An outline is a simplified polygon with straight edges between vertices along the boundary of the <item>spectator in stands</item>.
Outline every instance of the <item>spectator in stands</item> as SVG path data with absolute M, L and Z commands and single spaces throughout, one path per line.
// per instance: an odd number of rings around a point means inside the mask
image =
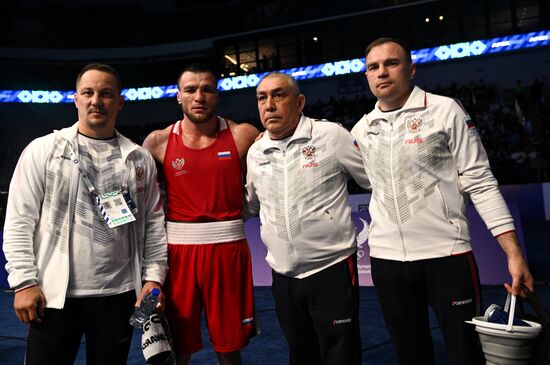
M 403 42 L 390 38 L 379 38 L 366 48 L 366 74 L 369 86 L 378 101 L 374 109 L 357 123 L 352 132 L 360 146 L 366 172 L 372 184 L 373 193 L 369 209 L 372 219 L 369 241 L 373 282 L 377 291 L 386 324 L 395 345 L 399 364 L 434 364 L 434 357 L 428 317 L 428 305 L 432 307 L 437 317 L 454 364 L 480 364 L 484 362 L 474 327 L 464 322 L 481 313 L 479 273 L 471 249 L 466 213 L 467 195 L 471 198 L 476 208 L 507 256 L 512 285 L 505 283 L 506 290 L 516 295 L 520 294 L 520 283 L 533 289 L 533 280 L 515 233 L 513 219 L 493 177 L 485 152 L 472 120 L 459 103 L 450 98 L 428 93 L 411 84 L 416 72 L 409 49 Z
M 531 96 L 534 108 L 540 107 L 543 101 L 543 83 L 538 79 L 540 78 L 535 78 L 532 85 L 531 86 Z
M 23 322 L 30 324 L 25 361 L 27 365 L 50 363 L 73 364 L 80 346 L 82 335 L 86 337 L 87 364 L 126 364 L 133 330 L 128 321 L 135 307 L 149 291 L 163 283 L 167 270 L 166 236 L 161 198 L 157 183 L 155 161 L 148 152 L 117 132 L 115 128 L 116 118 L 123 104 L 119 74 L 109 66 L 101 64 L 89 64 L 77 75 L 74 101 L 78 110 L 78 121 L 72 126 L 37 139 L 30 143 L 21 155 L 10 185 L 3 244 L 10 287 L 15 290 L 14 307 L 17 317 Z
M 530 151 L 528 154 L 529 161 L 529 165 L 533 172 L 535 176 L 535 181 L 549 181 L 548 178 L 549 178 L 548 169 L 550 168 L 550 164 L 548 161 L 536 146 L 532 146 Z
M 510 160 L 511 146 L 520 145 L 519 149 L 527 153 L 524 144 L 529 141 L 540 146 L 541 153 L 550 148 L 550 140 L 548 134 L 550 125 L 548 115 L 550 115 L 546 101 L 548 97 L 544 94 L 544 85 L 540 106 L 527 111 L 528 119 L 527 123 L 522 120 L 523 114 L 517 114 L 518 108 L 514 104 L 519 91 L 506 89 L 499 90 L 494 83 L 480 81 L 471 81 L 466 85 L 459 85 L 455 83 L 445 86 L 437 85 L 435 89 L 437 94 L 443 95 L 459 99 L 470 114 L 475 123 L 484 146 L 490 158 L 493 173 L 501 184 L 547 181 L 542 177 L 550 174 L 550 169 L 544 169 L 544 165 L 536 171 L 522 171 Z M 334 100 L 324 100 L 318 99 L 316 103 L 305 106 L 304 110 L 306 115 L 317 118 L 327 117 L 326 112 L 331 111 L 333 120 L 339 122 L 349 130 L 361 116 L 358 111 L 375 105 L 375 99 L 367 99 L 366 94 L 356 94 L 355 99 L 347 100 L 348 108 L 333 108 Z M 541 89 L 539 84 L 535 89 Z M 522 89 L 520 95 L 526 91 Z

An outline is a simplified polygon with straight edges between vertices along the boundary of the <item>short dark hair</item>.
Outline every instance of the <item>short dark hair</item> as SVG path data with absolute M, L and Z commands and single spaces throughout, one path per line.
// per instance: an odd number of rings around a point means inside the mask
M 178 77 L 177 82 L 178 90 L 180 87 L 180 80 L 182 76 L 185 72 L 189 72 L 197 74 L 200 73 L 206 73 L 211 74 L 213 78 L 216 85 L 217 87 L 217 79 L 213 71 L 212 72 L 212 68 L 205 64 L 201 63 L 194 63 L 190 65 L 189 65 L 182 70 Z
M 388 37 L 382 37 L 375 40 L 368 45 L 365 50 L 365 57 L 367 56 L 374 47 L 387 43 L 394 43 L 398 45 L 402 48 L 409 63 L 412 63 L 412 59 L 411 52 L 409 45 L 404 41 L 400 39 L 396 38 Z
M 122 85 L 121 79 L 119 73 L 112 67 L 106 64 L 98 63 L 91 63 L 84 66 L 83 68 L 77 76 L 76 81 L 76 85 L 77 89 L 82 77 L 84 73 L 90 70 L 95 70 L 108 73 L 112 75 L 115 79 L 116 83 L 116 87 L 118 88 L 119 93 L 120 93 Z

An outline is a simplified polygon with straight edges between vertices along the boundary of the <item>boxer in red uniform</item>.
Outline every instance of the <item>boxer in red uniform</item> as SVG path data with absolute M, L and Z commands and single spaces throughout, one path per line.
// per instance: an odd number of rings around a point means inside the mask
M 249 248 L 245 239 L 243 222 L 241 218 L 243 206 L 243 180 L 247 150 L 260 132 L 253 126 L 245 123 L 240 124 L 218 117 L 215 113 L 219 98 L 214 74 L 205 65 L 193 65 L 186 68 L 179 77 L 177 99 L 183 110 L 184 118 L 162 130 L 153 131 L 142 143 L 162 166 L 166 183 L 168 248 L 169 273 L 165 284 L 166 312 L 171 328 L 178 365 L 188 363 L 192 353 L 199 351 L 202 347 L 200 328 L 201 314 L 203 306 L 212 344 L 217 355 L 219 364 L 241 364 L 240 351 L 256 333 L 255 328 L 252 273 Z

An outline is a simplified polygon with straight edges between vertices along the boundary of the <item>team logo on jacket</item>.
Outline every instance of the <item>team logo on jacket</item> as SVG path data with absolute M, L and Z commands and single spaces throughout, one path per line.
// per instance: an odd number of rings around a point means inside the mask
M 135 168 L 136 174 L 136 180 L 140 181 L 144 179 L 145 173 L 145 168 L 142 166 L 138 166 Z
M 414 117 L 414 118 L 407 119 L 405 123 L 408 133 L 413 135 L 413 137 L 411 138 L 406 138 L 405 140 L 405 144 L 413 144 L 422 143 L 423 141 L 422 136 L 421 138 L 420 132 L 422 128 L 423 122 L 422 118 L 418 117 Z
M 418 134 L 421 130 L 421 129 L 423 122 L 422 118 L 416 117 L 406 120 L 406 125 L 407 129 L 410 134 Z
M 303 147 L 302 147 L 301 151 L 302 159 L 302 168 L 308 168 L 315 167 L 319 166 L 319 164 L 315 162 L 316 156 L 316 147 L 312 145 L 307 145 Z
M 316 150 L 315 146 L 311 145 L 307 145 L 302 148 L 302 155 L 306 160 L 311 161 L 315 159 L 316 155 L 315 156 Z

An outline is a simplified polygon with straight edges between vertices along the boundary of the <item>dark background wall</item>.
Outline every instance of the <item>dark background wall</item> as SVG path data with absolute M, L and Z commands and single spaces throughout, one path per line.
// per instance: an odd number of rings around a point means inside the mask
M 112 65 L 121 73 L 125 87 L 173 85 L 182 68 L 193 62 L 204 62 L 212 66 L 219 78 L 361 57 L 367 44 L 379 36 L 395 36 L 406 40 L 413 49 L 550 29 L 550 2 L 543 0 L 473 0 L 455 1 L 433 0 L 341 0 L 337 2 L 324 0 L 285 1 L 221 0 L 194 2 L 179 0 L 133 0 L 81 2 L 66 0 L 5 0 L 0 3 L 0 89 L 73 90 L 75 76 L 86 62 L 104 62 Z M 543 157 L 550 156 L 549 115 L 550 51 L 546 48 L 418 66 L 416 83 L 430 90 L 463 99 L 477 120 L 495 169 L 506 183 L 549 181 L 550 165 Z M 30 140 L 53 130 L 76 122 L 76 110 L 70 105 L 0 103 L 0 222 L 8 183 L 20 152 Z M 351 127 L 374 103 L 363 74 L 299 82 L 308 100 L 307 113 L 315 117 L 325 117 Z M 160 128 L 181 117 L 181 111 L 174 99 L 142 102 L 127 102 L 118 120 L 119 129 L 139 143 L 151 129 Z M 254 89 L 222 93 L 218 114 L 240 121 L 247 121 L 259 126 Z M 527 123 L 516 116 L 514 105 L 518 97 L 530 101 L 535 78 L 541 86 L 541 97 L 532 105 Z M 530 168 L 526 174 L 516 173 L 518 169 Z

